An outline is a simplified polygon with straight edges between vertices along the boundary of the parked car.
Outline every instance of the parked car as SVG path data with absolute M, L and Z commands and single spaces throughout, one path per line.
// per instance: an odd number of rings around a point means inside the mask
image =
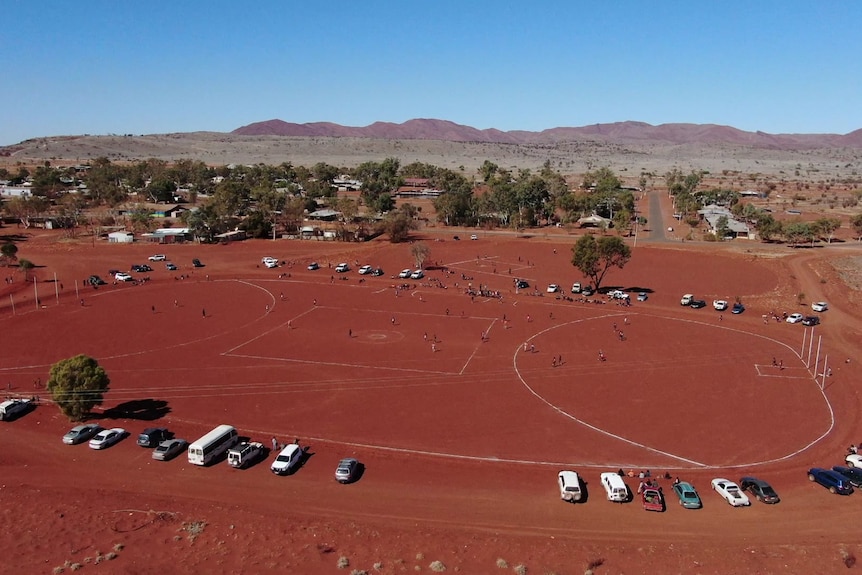
M 124 272 L 117 272 L 114 277 L 116 281 L 128 282 L 133 281 L 134 281 L 133 277 L 128 273 Z
M 251 465 L 265 456 L 267 452 L 265 446 L 259 442 L 253 442 L 243 441 L 230 448 L 227 453 L 227 461 L 230 466 L 237 469 L 242 469 Z
M 576 472 L 563 470 L 558 473 L 558 485 L 560 492 L 561 500 L 574 503 L 581 500 L 583 496 L 579 477 Z
M 160 461 L 167 461 L 186 451 L 189 443 L 183 439 L 169 439 L 161 442 L 155 449 L 152 454 L 152 459 Z
M 91 449 L 100 450 L 111 446 L 123 439 L 127 432 L 122 428 L 112 428 L 110 429 L 105 429 L 96 434 L 89 442 L 88 444 Z
M 645 301 L 649 298 L 647 293 L 642 291 L 638 293 L 637 297 L 637 301 Z
M 23 415 L 30 411 L 35 406 L 30 399 L 10 399 L 0 403 L 0 420 L 5 421 L 10 421 Z
M 141 264 L 139 265 L 132 265 L 131 267 L 131 271 L 138 273 L 144 273 L 149 272 L 154 270 L 148 265 L 146 264 Z
M 424 274 L 423 270 L 419 269 L 416 270 L 415 270 L 410 274 L 410 278 L 413 279 L 420 279 L 424 278 Z
M 529 288 L 529 284 L 527 281 L 518 279 L 515 282 L 516 289 L 524 289 Z
M 371 271 L 371 275 L 374 276 L 379 277 L 384 275 L 384 270 L 381 268 L 376 268 Z
M 192 263 L 193 267 L 197 268 L 201 268 L 204 267 L 204 263 L 203 265 L 200 260 L 196 258 L 194 258 L 193 260 L 192 258 Z
M 726 500 L 728 504 L 734 507 L 747 506 L 751 503 L 749 499 L 736 483 L 724 478 L 714 478 L 711 482 L 712 487 L 722 498 Z
M 792 313 L 794 314 L 790 314 L 786 319 L 786 322 L 789 323 L 793 324 L 801 322 L 804 318 L 803 314 L 797 313 Z
M 607 500 L 614 502 L 625 502 L 629 500 L 629 490 L 622 477 L 616 472 L 605 472 L 600 475 L 601 483 L 606 492 Z
M 662 491 L 660 487 L 645 487 L 641 492 L 642 503 L 644 510 L 649 511 L 661 512 L 665 511 L 665 504 Z
M 412 269 L 403 269 L 398 275 L 399 278 L 405 279 L 409 278 L 412 273 Z
M 87 279 L 86 283 L 93 286 L 104 285 L 107 283 L 99 277 L 101 276 L 96 275 L 92 275 Z
M 820 321 L 819 316 L 806 316 L 802 319 L 801 323 L 806 326 L 814 326 L 819 325 Z
M 170 262 L 167 262 L 165 265 L 166 269 L 170 271 L 175 271 L 178 269 L 176 265 Z
M 705 300 L 694 299 L 690 302 L 689 306 L 693 309 L 699 309 L 704 307 L 707 305 Z
M 365 275 L 370 274 L 373 270 L 373 269 L 371 265 L 363 265 L 363 266 L 359 268 L 358 273 L 361 275 Z
M 575 282 L 572 287 L 571 289 L 571 293 L 577 293 L 575 294 L 581 293 L 582 289 L 581 283 L 579 282 Z
M 151 427 L 143 430 L 139 435 L 137 439 L 137 444 L 142 447 L 151 448 L 155 448 L 163 441 L 169 438 L 170 434 L 166 428 L 156 427 Z
M 820 301 L 822 302 L 816 302 L 811 304 L 811 307 L 813 311 L 818 312 L 824 312 L 828 310 L 828 306 L 827 302 Z
M 266 267 L 270 269 L 278 267 L 279 263 L 279 260 L 275 258 L 267 256 L 267 257 L 262 258 L 262 262 Z
M 733 305 L 731 312 L 733 314 L 740 314 L 744 312 L 745 310 L 745 306 L 740 302 L 738 302 Z
M 471 234 L 470 239 L 473 240 L 478 240 L 478 235 L 476 234 Z
M 283 448 L 271 465 L 271 471 L 278 475 L 285 475 L 296 469 L 302 458 L 303 450 L 298 443 L 290 444 Z
M 845 461 L 849 467 L 853 467 L 862 468 L 862 454 L 854 453 L 850 453 L 845 457 Z
M 607 295 L 613 299 L 629 299 L 629 295 L 625 292 L 621 290 L 610 290 Z
M 680 305 L 685 306 L 689 306 L 694 298 L 694 294 L 687 294 L 683 295 L 680 301 Z
M 833 494 L 849 495 L 853 493 L 853 488 L 848 479 L 842 475 L 834 471 L 821 468 L 811 468 L 808 472 L 809 481 L 818 483 L 829 490 Z
M 559 285 L 555 284 L 549 284 L 547 288 L 547 293 L 556 293 L 560 290 Z
M 311 262 L 307 267 L 307 268 L 309 271 L 313 271 L 318 270 L 320 266 L 319 265 L 317 262 Z
M 157 254 L 149 256 L 148 260 L 152 262 L 163 261 L 167 260 L 166 259 L 166 255 L 162 254 Z
M 349 271 L 350 269 L 349 265 L 345 262 L 342 262 L 337 265 L 335 269 L 336 274 L 337 273 L 344 273 Z
M 594 294 L 595 292 L 593 288 L 589 285 L 587 285 L 582 288 L 581 294 L 585 296 L 590 296 Z
M 728 306 L 728 302 L 724 300 L 714 300 L 713 302 L 713 306 L 715 310 L 719 311 L 723 311 L 727 310 Z
M 345 458 L 340 460 L 336 468 L 334 475 L 336 481 L 343 484 L 349 483 L 355 480 L 358 474 L 360 464 L 355 458 Z
M 78 425 L 69 430 L 62 438 L 63 443 L 69 445 L 74 445 L 82 443 L 88 440 L 104 429 L 98 424 L 92 423 L 88 424 Z
M 757 478 L 748 476 L 741 478 L 739 484 L 742 490 L 747 491 L 753 495 L 759 501 L 769 504 L 779 503 L 780 499 L 778 495 L 774 490 L 769 483 Z
M 702 502 L 695 488 L 689 482 L 677 482 L 673 484 L 672 489 L 679 499 L 680 505 L 688 509 L 698 509 L 702 507 Z
M 833 466 L 832 471 L 839 473 L 848 480 L 853 487 L 858 488 L 862 487 L 862 469 L 855 467 Z

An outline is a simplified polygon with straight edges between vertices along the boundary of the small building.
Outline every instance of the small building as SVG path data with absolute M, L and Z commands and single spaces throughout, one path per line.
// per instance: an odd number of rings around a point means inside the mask
M 134 236 L 131 232 L 125 231 L 117 231 L 108 233 L 108 243 L 132 243 L 134 240 Z
M 578 226 L 582 228 L 587 227 L 592 227 L 608 229 L 612 224 L 612 220 L 603 217 L 596 214 L 592 214 L 589 216 L 582 217 L 577 220 Z
M 241 241 L 247 239 L 247 235 L 245 230 L 237 229 L 213 236 L 215 240 L 221 243 L 227 243 L 233 241 Z
M 142 240 L 154 243 L 165 244 L 170 244 L 181 243 L 192 240 L 193 238 L 190 228 L 160 228 L 150 233 L 141 234 Z
M 308 214 L 308 219 L 314 220 L 325 221 L 335 221 L 342 213 L 331 209 L 320 209 Z

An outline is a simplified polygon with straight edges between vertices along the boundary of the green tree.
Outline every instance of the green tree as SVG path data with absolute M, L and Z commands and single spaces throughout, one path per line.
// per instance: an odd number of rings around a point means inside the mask
M 0 248 L 0 255 L 3 259 L 4 265 L 17 261 L 17 255 L 18 249 L 17 245 L 12 242 L 5 242 Z
M 35 265 L 29 260 L 25 259 L 21 259 L 19 262 L 19 268 L 24 274 L 24 280 L 29 282 L 29 277 L 30 271 L 34 269 Z
M 862 214 L 857 214 L 851 218 L 850 223 L 853 230 L 857 238 L 862 239 Z
M 822 217 L 815 222 L 819 233 L 826 235 L 827 243 L 831 243 L 834 236 L 835 231 L 840 228 L 841 222 L 839 218 Z
M 399 243 L 408 239 L 411 230 L 416 229 L 416 223 L 403 211 L 398 210 L 389 213 L 386 218 L 377 224 L 378 231 L 388 234 L 392 243 Z
M 95 359 L 84 355 L 79 355 L 56 362 L 51 368 L 47 384 L 47 388 L 63 414 L 73 421 L 81 421 L 93 408 L 102 404 L 104 394 L 108 391 L 110 382 L 109 378 L 104 370 Z
M 412 244 L 410 251 L 411 255 L 414 259 L 417 269 L 423 269 L 424 264 L 430 255 L 430 249 L 426 243 L 422 242 L 417 242 Z
M 591 234 L 587 234 L 579 239 L 573 248 L 572 264 L 583 273 L 583 275 L 591 280 L 597 291 L 610 267 L 623 268 L 631 258 L 631 250 L 620 237 L 612 236 L 604 236 L 597 239 Z

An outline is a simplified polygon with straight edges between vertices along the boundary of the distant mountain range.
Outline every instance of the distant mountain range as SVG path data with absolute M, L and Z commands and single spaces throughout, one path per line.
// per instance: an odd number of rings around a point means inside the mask
M 445 120 L 429 119 L 415 119 L 400 123 L 378 122 L 362 127 L 352 127 L 326 122 L 298 124 L 275 119 L 242 126 L 231 134 L 251 136 L 336 137 L 354 137 L 393 140 L 435 140 L 457 142 L 483 142 L 501 144 L 552 144 L 569 141 L 634 142 L 664 144 L 723 144 L 781 150 L 832 148 L 862 148 L 862 128 L 847 134 L 770 134 L 763 132 L 749 132 L 723 125 L 674 123 L 657 125 L 631 121 L 576 127 L 557 127 L 538 132 L 489 129 L 483 130 Z

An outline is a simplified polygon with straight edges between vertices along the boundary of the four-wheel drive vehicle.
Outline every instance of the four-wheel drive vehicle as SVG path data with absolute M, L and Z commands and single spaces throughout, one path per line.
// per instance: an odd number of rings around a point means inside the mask
M 244 441 L 229 449 L 227 453 L 227 460 L 230 466 L 239 469 L 247 467 L 261 458 L 266 454 L 266 450 L 263 444 L 258 442 L 248 442 Z
M 740 314 L 744 312 L 745 311 L 745 307 L 742 303 L 738 302 L 733 304 L 733 306 L 731 310 L 732 314 Z
M 627 487 L 621 476 L 615 472 L 606 472 L 601 474 L 601 482 L 606 492 L 607 500 L 615 502 L 625 502 L 629 500 L 629 492 Z
M 582 492 L 579 477 L 575 471 L 559 471 L 558 478 L 558 485 L 561 498 L 563 501 L 574 502 L 582 500 Z
M 642 291 L 638 293 L 637 298 L 638 301 L 645 301 L 648 299 L 648 295 L 647 293 Z
M 752 494 L 759 501 L 769 504 L 779 503 L 780 499 L 778 495 L 771 486 L 767 482 L 754 477 L 741 477 L 739 484 L 742 489 Z
M 575 282 L 572 287 L 571 289 L 571 293 L 581 293 L 582 289 L 581 283 L 579 282 Z
M 831 470 L 820 468 L 811 468 L 808 472 L 809 481 L 818 483 L 829 490 L 833 494 L 849 495 L 853 493 L 853 488 L 848 479 L 836 472 Z
M 203 265 L 200 260 L 196 258 L 194 258 L 193 260 L 192 258 L 192 263 L 193 267 L 198 268 L 204 267 L 204 263 Z
M 704 300 L 692 299 L 689 305 L 692 309 L 699 309 L 705 307 L 706 307 L 706 301 Z
M 411 273 L 410 278 L 413 279 L 420 279 L 424 278 L 424 271 L 420 269 L 416 269 Z
M 403 269 L 398 275 L 398 277 L 404 279 L 409 278 L 413 270 L 409 269 Z
M 124 272 L 119 272 L 115 274 L 114 278 L 116 281 L 120 281 L 127 282 L 134 281 L 133 277 L 129 274 Z
M 279 263 L 278 259 L 271 257 L 267 256 L 262 258 L 261 262 L 268 268 L 274 268 L 278 267 Z
M 806 326 L 817 326 L 820 322 L 820 318 L 817 316 L 807 316 L 802 319 L 801 323 Z
M 716 311 L 722 311 L 727 310 L 728 306 L 728 302 L 724 300 L 714 300 L 713 302 L 713 306 Z
M 680 305 L 685 306 L 689 306 L 694 298 L 694 294 L 686 294 L 684 295 L 683 295 L 680 301 Z
M 358 273 L 361 275 L 366 275 L 372 273 L 373 269 L 371 265 L 366 264 L 359 268 Z
M 346 263 L 340 263 L 335 267 L 335 272 L 340 273 L 344 273 L 349 271 L 350 269 L 349 265 Z
M 811 307 L 813 311 L 818 312 L 824 312 L 828 310 L 828 306 L 827 302 L 820 301 L 822 302 L 816 302 L 811 304 Z
M 334 476 L 336 481 L 343 484 L 349 483 L 356 479 L 359 468 L 359 461 L 353 458 L 345 458 L 340 460 L 336 468 Z
M 590 285 L 587 285 L 582 288 L 581 294 L 585 296 L 590 296 L 594 294 L 594 290 L 593 289 Z
M 797 313 L 793 313 L 788 316 L 785 321 L 789 323 L 793 324 L 801 322 L 804 318 L 803 314 Z
M 165 261 L 166 259 L 166 255 L 162 254 L 157 254 L 155 255 L 149 256 L 148 260 L 153 262 L 160 261 Z
M 62 440 L 64 444 L 71 445 L 79 444 L 90 439 L 104 429 L 98 424 L 93 423 L 75 426 L 63 436 Z
M 167 262 L 165 265 L 166 269 L 170 271 L 175 271 L 178 269 L 176 265 L 170 262 Z
M 30 399 L 12 399 L 0 403 L 0 420 L 7 421 L 14 419 L 28 412 L 33 406 L 33 405 Z
M 289 473 L 297 467 L 303 456 L 304 452 L 299 444 L 290 444 L 283 448 L 271 465 L 271 471 L 278 475 L 284 475 Z
M 137 444 L 142 447 L 150 448 L 154 448 L 160 444 L 163 441 L 169 438 L 169 434 L 168 429 L 152 427 L 143 430 L 139 435 L 137 439 Z
M 862 487 L 862 469 L 854 467 L 833 466 L 831 471 L 837 472 L 848 480 L 852 486 L 858 488 Z
M 529 283 L 527 281 L 523 280 L 516 280 L 515 283 L 517 289 L 525 289 L 529 287 Z
M 311 262 L 307 267 L 307 268 L 309 271 L 313 271 L 318 270 L 320 266 L 319 265 L 317 262 Z
M 142 264 L 138 265 L 132 265 L 131 267 L 131 271 L 139 273 L 143 273 L 153 271 L 153 270 L 149 265 L 145 264 Z
M 86 283 L 93 286 L 104 285 L 107 283 L 99 277 L 101 276 L 96 275 L 92 275 L 87 279 Z

